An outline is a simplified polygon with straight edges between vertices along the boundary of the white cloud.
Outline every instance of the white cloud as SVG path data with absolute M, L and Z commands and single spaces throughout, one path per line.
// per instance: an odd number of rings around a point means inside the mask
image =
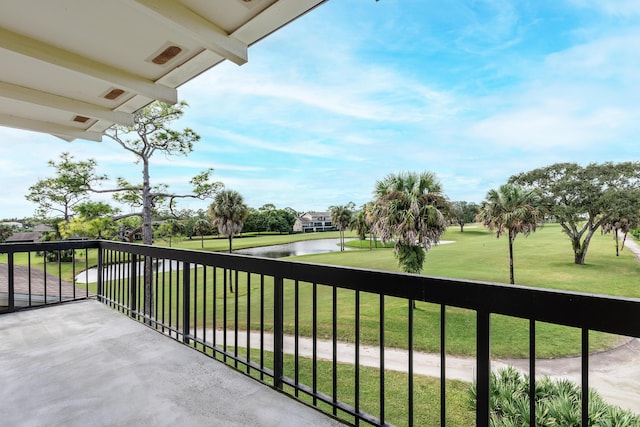
M 563 51 L 549 55 L 545 64 L 546 71 L 550 76 L 562 79 L 568 83 L 582 82 L 593 79 L 592 83 L 607 84 L 618 82 L 622 83 L 633 84 L 640 78 L 640 57 L 635 53 L 640 45 L 640 27 L 630 31 L 622 31 L 616 34 L 598 38 L 575 46 Z M 634 92 L 638 92 L 637 84 L 626 88 Z M 621 88 L 616 87 L 616 93 Z
M 551 108 L 533 109 L 524 108 L 513 112 L 505 112 L 480 121 L 471 126 L 469 136 L 502 148 L 509 147 L 514 147 L 526 152 L 558 148 L 587 148 L 593 144 L 600 143 L 608 137 L 612 128 L 615 132 L 616 127 L 612 125 L 610 119 L 619 120 L 624 116 L 624 112 L 611 110 L 597 111 L 584 116 L 580 116 L 564 110 Z
M 567 0 L 574 6 L 593 9 L 612 16 L 619 16 L 632 17 L 636 15 L 640 15 L 640 3 L 636 0 Z
M 546 60 L 533 69 L 528 79 L 508 91 L 478 101 L 486 107 L 484 118 L 481 114 L 469 124 L 468 132 L 463 132 L 464 136 L 501 149 L 514 148 L 527 152 L 550 149 L 565 155 L 569 152 L 589 148 L 602 151 L 614 144 L 626 141 L 637 133 L 637 125 L 640 121 L 640 107 L 636 101 L 640 96 L 640 88 L 636 83 L 640 77 L 640 57 L 629 54 L 640 45 L 640 31 L 601 37 L 549 55 Z

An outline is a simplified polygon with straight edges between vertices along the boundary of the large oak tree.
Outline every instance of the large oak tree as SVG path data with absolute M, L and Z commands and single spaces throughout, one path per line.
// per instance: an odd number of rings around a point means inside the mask
M 584 167 L 574 163 L 558 163 L 516 175 L 510 178 L 509 182 L 537 190 L 541 198 L 541 202 L 551 219 L 558 222 L 571 241 L 575 264 L 584 264 L 590 241 L 599 227 L 610 222 L 613 217 L 620 213 L 620 207 L 626 205 L 629 198 L 636 198 L 640 187 L 640 162 L 625 162 L 617 163 L 607 162 L 605 163 L 591 163 Z
M 460 226 L 460 232 L 464 232 L 464 227 L 467 223 L 471 223 L 476 220 L 476 216 L 480 210 L 480 206 L 476 203 L 463 201 L 455 201 L 451 202 L 450 211 L 450 220 Z

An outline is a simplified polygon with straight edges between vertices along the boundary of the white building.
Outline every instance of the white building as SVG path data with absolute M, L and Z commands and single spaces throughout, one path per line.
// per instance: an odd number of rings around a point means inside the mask
M 307 212 L 296 219 L 293 228 L 293 232 L 306 232 L 329 231 L 336 230 L 331 221 L 331 217 L 329 212 Z

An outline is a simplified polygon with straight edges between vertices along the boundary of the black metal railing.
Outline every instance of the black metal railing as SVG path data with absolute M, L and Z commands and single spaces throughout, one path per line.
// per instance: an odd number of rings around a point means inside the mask
M 89 287 L 85 284 L 90 281 L 87 276 L 90 265 L 89 251 L 98 252 L 99 242 L 75 241 L 65 241 L 66 242 L 0 244 L 0 313 L 11 311 L 22 308 L 27 308 L 83 299 L 90 297 Z M 82 278 L 82 271 L 85 275 L 85 280 L 81 280 L 81 284 L 76 284 L 76 278 Z
M 492 316 L 501 315 L 524 320 L 528 330 L 529 350 L 530 398 L 535 392 L 537 325 L 542 322 L 576 328 L 580 331 L 582 370 L 582 421 L 587 426 L 589 377 L 589 331 L 597 331 L 629 337 L 640 337 L 640 300 L 534 288 L 276 260 L 238 255 L 185 250 L 103 241 L 33 244 L 0 245 L 0 254 L 7 257 L 8 311 L 15 310 L 15 257 L 30 253 L 68 250 L 83 254 L 87 269 L 95 263 L 96 281 L 91 283 L 87 272 L 83 292 L 68 299 L 86 298 L 94 295 L 102 302 L 159 331 L 268 384 L 353 424 L 387 425 L 391 424 L 424 425 L 424 421 L 416 418 L 417 408 L 428 408 L 427 412 L 438 413 L 440 425 L 446 425 L 449 417 L 447 371 L 447 318 L 461 309 L 473 311 L 475 335 L 476 426 L 487 426 L 489 422 Z M 416 330 L 429 326 L 413 307 L 416 302 L 422 307 L 435 308 L 437 323 L 434 330 L 439 336 L 440 381 L 437 401 L 423 398 L 415 369 Z M 396 375 L 385 367 L 385 352 L 391 351 L 392 346 L 406 349 L 406 367 L 401 375 L 402 392 L 397 392 Z M 362 362 L 365 345 L 368 358 L 375 351 L 376 369 L 366 368 Z M 535 399 L 530 399 L 530 422 L 535 425 Z M 347 357 L 341 356 L 346 341 L 351 349 Z M 56 262 L 54 267 L 61 271 L 62 262 Z M 55 302 L 66 301 L 61 295 Z

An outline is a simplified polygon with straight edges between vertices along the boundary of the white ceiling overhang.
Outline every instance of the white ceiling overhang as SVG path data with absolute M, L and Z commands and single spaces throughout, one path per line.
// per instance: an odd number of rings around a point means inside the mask
M 0 0 L 0 125 L 51 134 L 69 141 L 77 138 L 100 141 L 103 132 L 114 124 L 132 124 L 134 112 L 154 100 L 175 103 L 178 98 L 176 88 L 226 59 L 240 66 L 248 61 L 247 47 L 327 0 Z

